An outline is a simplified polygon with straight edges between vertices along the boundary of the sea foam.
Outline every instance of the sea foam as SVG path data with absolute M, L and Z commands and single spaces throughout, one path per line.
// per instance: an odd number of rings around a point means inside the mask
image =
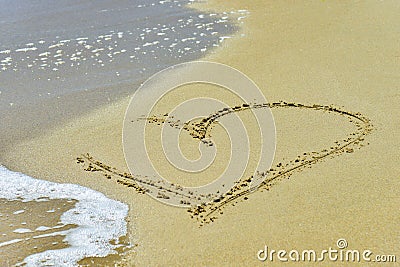
M 88 188 L 73 184 L 62 184 L 36 179 L 20 173 L 11 171 L 0 165 L 0 198 L 11 200 L 19 200 L 24 202 L 37 200 L 45 198 L 52 199 L 60 199 L 77 200 L 75 207 L 63 213 L 60 220 L 63 225 L 74 224 L 78 226 L 69 230 L 52 233 L 55 235 L 65 235 L 64 241 L 68 243 L 71 247 L 55 250 L 49 250 L 39 253 L 33 254 L 25 258 L 21 264 L 26 264 L 26 266 L 77 266 L 80 260 L 87 257 L 102 257 L 116 253 L 115 249 L 122 246 L 119 242 L 119 238 L 127 234 L 127 223 L 125 219 L 128 212 L 128 206 L 118 201 L 110 199 L 101 193 Z

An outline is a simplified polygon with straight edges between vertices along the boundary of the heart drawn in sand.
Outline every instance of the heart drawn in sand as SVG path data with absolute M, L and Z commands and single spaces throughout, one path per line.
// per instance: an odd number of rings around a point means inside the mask
M 191 217 L 203 224 L 213 222 L 228 204 L 233 205 L 242 200 L 247 200 L 251 194 L 257 191 L 268 190 L 279 181 L 290 176 L 294 173 L 321 161 L 345 153 L 350 153 L 364 145 L 364 138 L 374 129 L 371 121 L 361 114 L 349 112 L 337 107 L 327 105 L 294 103 L 283 101 L 268 103 L 259 89 L 247 76 L 232 68 L 222 64 L 207 62 L 192 62 L 171 67 L 153 76 L 136 91 L 127 110 L 124 123 L 123 141 L 125 157 L 130 173 L 123 173 L 95 159 L 89 153 L 77 158 L 78 163 L 84 165 L 86 171 L 100 172 L 109 179 L 114 177 L 118 183 L 133 188 L 138 192 L 147 194 L 158 200 L 168 204 L 187 208 Z M 356 126 L 356 130 L 343 139 L 320 151 L 304 152 L 292 160 L 278 163 L 271 168 L 275 151 L 275 126 L 271 109 L 293 109 L 304 112 L 325 112 L 344 117 Z M 167 179 L 174 175 L 175 171 L 158 171 L 156 167 L 163 169 L 167 165 L 189 178 L 204 173 L 220 160 L 217 155 L 219 145 L 223 148 L 225 144 L 218 144 L 218 134 L 222 136 L 224 132 L 230 142 L 227 164 L 223 172 L 208 183 L 195 186 L 184 186 L 177 182 L 172 182 Z M 211 97 L 213 91 L 206 92 L 206 96 L 193 96 L 195 90 L 203 88 L 199 83 L 204 83 L 221 87 L 233 95 L 236 105 L 230 106 L 219 99 Z M 256 166 L 249 176 L 244 175 L 252 155 L 249 131 L 259 131 L 259 145 Z M 192 142 L 198 145 L 199 158 L 191 159 L 185 157 L 180 140 L 184 135 L 187 139 L 184 144 Z M 242 119 L 246 117 L 252 117 L 257 126 L 247 130 Z M 196 87 L 190 87 L 189 94 L 181 89 L 194 83 Z M 158 152 L 148 152 L 152 145 L 159 148 Z M 178 90 L 174 100 L 170 95 L 174 90 Z

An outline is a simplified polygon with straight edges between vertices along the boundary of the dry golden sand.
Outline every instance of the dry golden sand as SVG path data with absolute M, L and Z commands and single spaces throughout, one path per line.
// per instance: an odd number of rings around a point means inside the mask
M 114 179 L 106 179 L 99 173 L 84 172 L 74 159 L 81 154 L 88 152 L 95 157 L 123 171 L 127 171 L 123 156 L 121 141 L 122 119 L 129 100 L 103 108 L 31 140 L 22 142 L 5 153 L 3 163 L 8 167 L 38 178 L 59 182 L 72 182 L 95 189 L 130 205 L 129 219 L 129 233 L 134 243 L 138 243 L 137 248 L 123 257 L 129 265 L 148 266 L 165 266 L 220 265 L 225 266 L 260 265 L 255 254 L 266 245 L 274 249 L 311 249 L 320 250 L 335 246 L 337 238 L 346 238 L 350 249 L 369 249 L 378 254 L 396 254 L 400 258 L 399 243 L 399 197 L 400 179 L 397 166 L 400 158 L 398 129 L 400 112 L 399 104 L 400 38 L 399 1 L 342 2 L 314 1 L 305 3 L 282 1 L 254 1 L 248 2 L 233 0 L 226 4 L 216 1 L 206 4 L 199 4 L 199 8 L 212 10 L 247 9 L 251 12 L 241 31 L 245 37 L 231 39 L 207 59 L 227 64 L 245 73 L 259 85 L 269 101 L 283 100 L 311 104 L 337 104 L 346 110 L 360 112 L 371 119 L 376 128 L 367 138 L 368 145 L 359 150 L 323 161 L 276 184 L 268 191 L 253 193 L 248 200 L 226 208 L 215 222 L 202 227 L 188 215 L 187 210 L 166 206 L 127 187 L 117 184 Z M 294 110 L 273 110 L 277 128 L 277 140 L 276 163 L 294 158 L 301 153 L 322 149 L 351 132 L 351 125 L 345 120 L 322 113 Z M 297 262 L 288 265 L 304 265 Z

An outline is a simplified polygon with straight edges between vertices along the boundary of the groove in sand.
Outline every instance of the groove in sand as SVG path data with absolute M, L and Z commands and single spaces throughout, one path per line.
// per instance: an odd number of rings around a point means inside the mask
M 77 163 L 81 164 L 85 167 L 85 171 L 95 172 L 99 171 L 109 179 L 116 177 L 118 183 L 133 188 L 140 193 L 144 193 L 151 190 L 156 190 L 159 198 L 168 198 L 172 196 L 181 198 L 181 203 L 192 206 L 187 210 L 192 218 L 197 220 L 201 225 L 212 222 L 217 219 L 216 214 L 223 214 L 223 209 L 229 204 L 234 205 L 241 200 L 247 200 L 249 195 L 260 190 L 268 190 L 279 181 L 292 175 L 295 171 L 299 171 L 325 159 L 339 155 L 345 152 L 352 153 L 355 148 L 361 148 L 364 144 L 365 136 L 369 134 L 373 130 L 373 126 L 370 120 L 366 117 L 359 113 L 353 113 L 336 107 L 316 104 L 311 105 L 296 103 L 290 103 L 282 101 L 280 102 L 256 104 L 256 103 L 245 104 L 220 110 L 199 121 L 181 123 L 179 120 L 175 120 L 167 114 L 160 116 L 154 116 L 147 118 L 139 118 L 158 125 L 166 123 L 170 126 L 187 131 L 192 137 L 199 140 L 205 144 L 210 146 L 214 145 L 210 139 L 211 128 L 218 118 L 229 114 L 251 109 L 270 108 L 290 108 L 295 109 L 320 111 L 332 113 L 348 118 L 350 122 L 356 126 L 357 130 L 349 134 L 347 138 L 339 141 L 334 141 L 335 145 L 317 152 L 305 152 L 297 158 L 286 163 L 281 162 L 272 168 L 256 174 L 257 177 L 251 176 L 238 182 L 226 194 L 220 195 L 211 194 L 203 195 L 197 195 L 192 191 L 184 189 L 179 185 L 162 181 L 156 181 L 145 176 L 120 172 L 117 169 L 107 165 L 95 159 L 88 153 L 77 158 Z M 251 187 L 251 182 L 256 178 L 265 180 L 258 187 Z M 201 205 L 193 204 L 194 199 L 203 201 Z

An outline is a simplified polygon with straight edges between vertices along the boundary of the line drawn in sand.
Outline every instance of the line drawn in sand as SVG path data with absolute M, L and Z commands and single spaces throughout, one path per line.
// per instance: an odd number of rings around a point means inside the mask
M 223 194 L 204 194 L 200 195 L 177 184 L 160 181 L 155 182 L 154 178 L 143 175 L 120 172 L 115 168 L 97 160 L 88 153 L 77 157 L 77 163 L 82 165 L 85 171 L 102 173 L 108 179 L 116 179 L 116 182 L 144 194 L 150 190 L 160 198 L 179 198 L 182 204 L 188 205 L 187 211 L 192 219 L 196 220 L 201 226 L 213 222 L 223 213 L 225 208 L 229 206 L 234 206 L 239 202 L 248 200 L 250 195 L 259 191 L 268 191 L 281 180 L 288 179 L 294 173 L 302 170 L 324 160 L 338 156 L 345 153 L 352 153 L 355 149 L 359 149 L 368 144 L 364 138 L 373 131 L 374 127 L 370 119 L 359 113 L 350 112 L 334 106 L 314 104 L 305 104 L 280 101 L 271 103 L 245 103 L 241 105 L 222 109 L 198 121 L 180 122 L 167 114 L 145 118 L 138 118 L 158 126 L 165 125 L 186 131 L 193 138 L 210 146 L 214 144 L 209 140 L 212 136 L 212 127 L 218 119 L 229 114 L 236 113 L 246 110 L 261 109 L 293 109 L 332 113 L 346 118 L 357 128 L 343 139 L 334 141 L 332 145 L 320 151 L 304 152 L 292 160 L 279 163 L 268 169 L 246 178 L 240 180 L 227 192 Z M 256 179 L 262 179 L 261 184 L 251 187 L 252 182 Z

